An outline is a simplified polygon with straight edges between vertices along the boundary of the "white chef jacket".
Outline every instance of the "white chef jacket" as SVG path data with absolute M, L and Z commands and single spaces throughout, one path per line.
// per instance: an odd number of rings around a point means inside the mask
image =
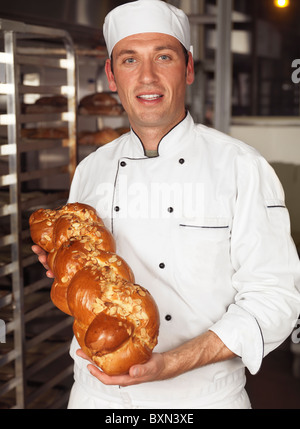
M 228 348 L 238 356 L 233 360 L 206 366 L 186 373 L 174 379 L 124 388 L 105 386 L 89 374 L 86 362 L 75 355 L 78 344 L 74 338 L 70 353 L 75 361 L 75 379 L 90 397 L 106 400 L 113 406 L 127 405 L 144 408 L 245 408 L 249 405 L 244 396 L 245 366 L 253 375 L 259 371 L 263 357 L 280 345 L 292 331 L 300 312 L 300 268 L 299 259 L 290 234 L 290 223 L 281 185 L 272 168 L 254 149 L 228 136 L 202 125 L 196 125 L 189 114 L 160 141 L 157 158 L 147 158 L 142 143 L 133 131 L 94 152 L 81 162 L 76 171 L 71 188 L 69 202 L 80 202 L 94 206 L 114 236 L 117 244 L 117 253 L 125 259 L 135 274 L 136 282 L 149 290 L 158 305 L 161 323 L 156 353 L 172 349 L 209 330 L 215 332 Z

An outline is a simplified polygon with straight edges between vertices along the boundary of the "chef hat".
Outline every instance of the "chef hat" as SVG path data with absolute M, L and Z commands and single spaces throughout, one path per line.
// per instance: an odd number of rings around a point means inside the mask
M 178 39 L 188 51 L 192 50 L 190 43 L 190 27 L 188 18 L 183 11 L 161 0 L 140 0 L 124 4 L 112 10 L 107 16 L 104 23 L 103 31 L 109 55 L 110 56 L 115 45 L 121 40 L 132 35 L 144 33 L 161 33 L 170 35 Z

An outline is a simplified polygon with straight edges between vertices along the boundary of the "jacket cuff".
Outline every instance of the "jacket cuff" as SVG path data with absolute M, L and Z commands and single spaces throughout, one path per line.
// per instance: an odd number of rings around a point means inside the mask
M 249 313 L 237 305 L 233 304 L 229 308 L 227 313 L 223 316 L 221 320 L 211 327 L 210 330 L 216 334 L 226 346 L 230 350 L 235 354 L 241 358 L 244 364 L 252 375 L 255 375 L 260 369 L 264 355 L 264 343 L 262 333 L 259 325 L 256 319 Z

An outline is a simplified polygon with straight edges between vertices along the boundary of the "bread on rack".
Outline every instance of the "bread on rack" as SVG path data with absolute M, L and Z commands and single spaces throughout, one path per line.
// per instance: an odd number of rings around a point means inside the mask
M 32 241 L 48 252 L 48 264 L 55 277 L 51 290 L 51 299 L 60 310 L 74 317 L 73 331 L 82 350 L 107 374 L 116 375 L 127 373 L 131 365 L 148 362 L 157 343 L 159 328 L 159 314 L 155 301 L 148 291 L 135 283 L 134 275 L 125 260 L 116 254 L 116 245 L 113 237 L 93 208 L 84 204 L 74 203 L 55 210 L 41 208 L 32 214 L 29 221 Z
M 99 115 L 118 116 L 124 113 L 124 109 L 113 96 L 108 93 L 95 93 L 86 96 L 81 99 L 79 106 L 79 113 L 83 115 Z
M 68 101 L 66 97 L 62 95 L 57 95 L 53 96 L 48 96 L 42 97 L 35 102 L 36 105 L 41 106 L 62 106 L 66 107 L 68 103 Z
M 67 139 L 69 134 L 68 132 L 68 128 L 66 127 L 49 128 L 47 127 L 42 127 L 38 128 L 32 128 L 22 129 L 21 131 L 21 135 L 23 138 L 34 139 Z
M 119 137 L 123 134 L 128 132 L 129 128 L 124 127 L 116 129 L 112 129 L 112 128 L 107 127 L 95 132 L 80 132 L 78 136 L 78 143 L 81 145 L 90 145 L 101 146 L 111 142 Z
M 39 98 L 34 104 L 24 104 L 23 109 L 24 113 L 31 114 L 55 113 L 59 113 L 67 111 L 68 105 L 68 101 L 66 97 L 61 95 L 57 95 L 53 96 L 47 96 Z
M 108 93 L 102 92 L 104 93 L 96 93 L 88 95 L 82 98 L 81 102 L 80 100 L 80 105 L 83 106 L 91 106 L 89 105 L 98 106 L 113 106 L 118 104 L 118 101 L 113 96 Z
M 120 135 L 118 132 L 111 128 L 105 128 L 101 130 L 96 132 L 83 132 L 79 134 L 78 139 L 78 143 L 81 145 L 94 145 L 99 146 L 104 145 L 120 137 Z

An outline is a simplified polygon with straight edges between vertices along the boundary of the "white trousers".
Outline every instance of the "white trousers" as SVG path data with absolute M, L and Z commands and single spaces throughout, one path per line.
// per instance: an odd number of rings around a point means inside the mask
M 249 398 L 245 390 L 235 396 L 227 397 L 222 400 L 208 406 L 201 406 L 200 401 L 196 397 L 192 402 L 190 399 L 188 403 L 181 401 L 179 403 L 175 403 L 170 407 L 169 401 L 167 404 L 161 403 L 153 403 L 149 404 L 149 407 L 141 407 L 133 403 L 124 389 L 120 388 L 120 394 L 113 399 L 94 396 L 94 395 L 77 382 L 75 382 L 72 388 L 69 400 L 68 409 L 104 409 L 108 410 L 117 409 L 194 409 L 251 409 Z

